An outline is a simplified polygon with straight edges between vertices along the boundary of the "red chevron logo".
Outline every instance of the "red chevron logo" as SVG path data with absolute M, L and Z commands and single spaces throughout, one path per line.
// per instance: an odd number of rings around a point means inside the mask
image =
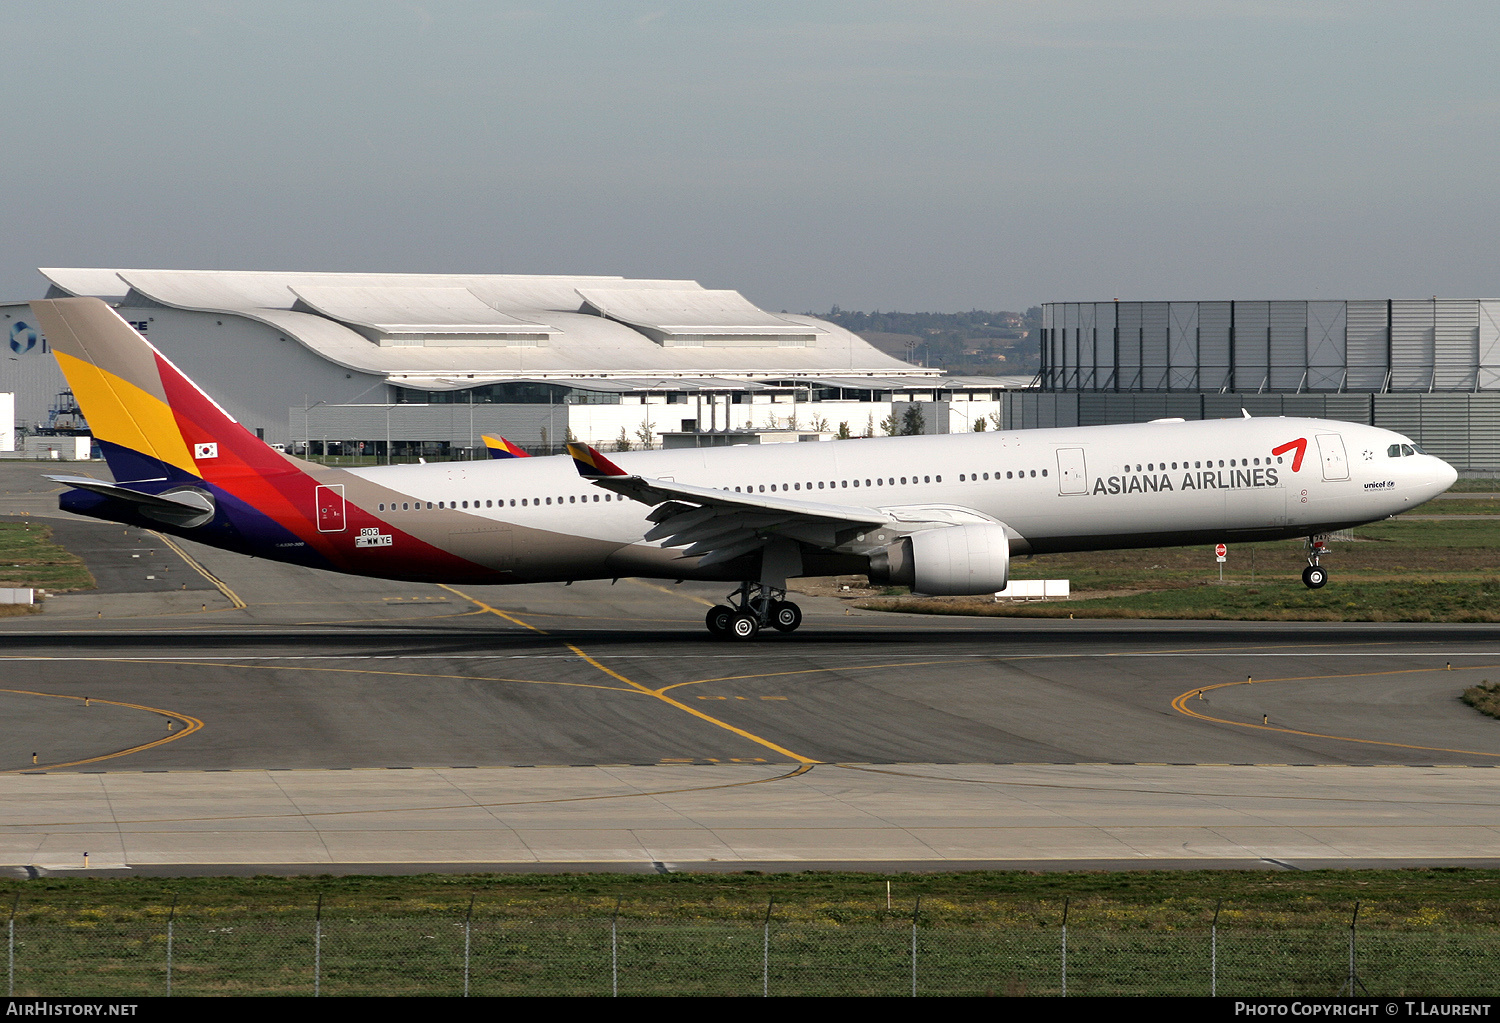
M 1306 437 L 1293 440 L 1273 449 L 1271 453 L 1278 456 L 1295 449 L 1295 453 L 1292 468 L 1293 473 L 1299 471 L 1305 455 L 1308 443 Z

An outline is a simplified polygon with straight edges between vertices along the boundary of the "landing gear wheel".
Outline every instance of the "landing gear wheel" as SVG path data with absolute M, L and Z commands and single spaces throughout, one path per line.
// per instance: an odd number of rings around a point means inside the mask
M 772 626 L 779 631 L 789 633 L 795 631 L 800 625 L 802 621 L 802 612 L 797 604 L 787 601 L 776 601 L 772 607 Z
M 735 609 L 727 605 L 721 604 L 710 608 L 705 617 L 705 623 L 710 633 L 717 637 L 727 636 L 731 630 L 731 625 L 736 613 Z
M 734 639 L 747 641 L 755 638 L 761 628 L 756 617 L 749 613 L 741 612 L 736 614 L 731 621 L 729 635 Z
M 1305 568 L 1302 574 L 1302 581 L 1309 589 L 1317 589 L 1323 587 L 1328 579 L 1328 572 L 1320 566 L 1313 565 Z

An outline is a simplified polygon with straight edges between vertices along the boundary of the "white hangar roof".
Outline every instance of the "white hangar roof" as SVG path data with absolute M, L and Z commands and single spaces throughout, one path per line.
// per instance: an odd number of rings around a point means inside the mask
M 97 296 L 124 306 L 156 306 L 241 316 L 265 323 L 328 360 L 347 369 L 386 377 L 392 384 L 432 390 L 454 389 L 498 381 L 604 375 L 624 377 L 802 377 L 940 376 L 890 357 L 845 329 L 813 317 L 767 313 L 734 291 L 705 289 L 692 280 L 632 280 L 610 276 L 442 275 L 72 268 L 42 268 L 55 294 Z

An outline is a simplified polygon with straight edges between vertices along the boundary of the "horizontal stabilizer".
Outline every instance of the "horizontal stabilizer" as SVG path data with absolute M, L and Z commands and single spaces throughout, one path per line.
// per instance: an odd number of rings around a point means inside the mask
M 104 497 L 123 501 L 137 506 L 142 514 L 162 522 L 187 527 L 199 525 L 211 519 L 216 511 L 213 498 L 202 489 L 182 487 L 160 494 L 150 494 L 87 477 L 50 476 L 46 478 L 73 488 L 88 491 Z

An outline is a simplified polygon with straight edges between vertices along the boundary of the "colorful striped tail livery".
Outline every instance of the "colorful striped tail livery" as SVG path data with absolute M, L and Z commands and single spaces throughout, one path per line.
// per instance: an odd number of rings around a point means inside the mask
M 276 451 L 245 428 L 103 302 L 93 297 L 33 301 L 32 308 L 114 477 L 114 482 L 67 476 L 54 478 L 72 488 L 59 496 L 59 507 L 74 514 L 172 532 L 237 552 L 325 569 L 401 579 L 503 581 L 502 572 L 445 549 L 434 517 L 409 515 L 398 523 L 378 513 L 411 495 L 342 470 L 322 467 Z
M 490 459 L 499 459 L 526 458 L 531 456 L 517 445 L 498 435 L 486 434 L 482 437 Z
M 577 442 L 568 442 L 567 449 L 579 474 L 586 478 L 624 476 L 629 475 L 617 466 L 596 449 L 589 445 Z

